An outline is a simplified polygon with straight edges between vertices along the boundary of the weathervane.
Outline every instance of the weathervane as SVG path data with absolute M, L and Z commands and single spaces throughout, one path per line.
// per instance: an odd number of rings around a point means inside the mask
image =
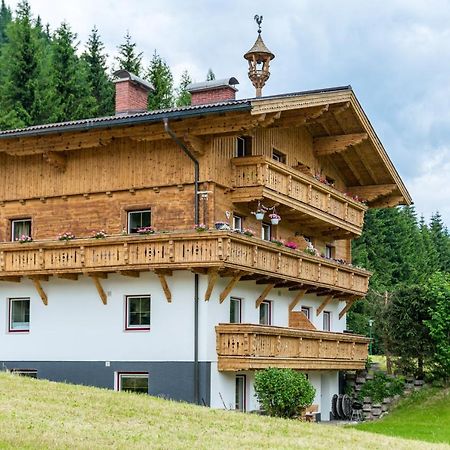
M 254 19 L 256 22 L 258 26 L 258 32 L 260 35 L 261 31 L 261 24 L 263 20 L 263 16 L 256 15 L 255 14 Z

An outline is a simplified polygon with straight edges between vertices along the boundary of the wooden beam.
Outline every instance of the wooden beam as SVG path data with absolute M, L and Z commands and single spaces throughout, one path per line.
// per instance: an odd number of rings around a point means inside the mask
M 352 306 L 353 304 L 358 298 L 355 298 L 354 296 L 354 298 L 346 300 L 346 305 L 341 311 L 339 314 L 339 319 L 343 319 L 342 318 L 348 311 Z
M 138 278 L 140 277 L 140 272 L 138 271 L 122 270 L 124 271 L 119 271 L 119 274 L 129 277 Z
M 260 296 L 258 298 L 255 303 L 255 308 L 259 308 L 259 307 L 261 304 L 266 298 L 269 293 L 273 288 L 275 284 L 268 284 L 264 289 Z
M 173 272 L 168 273 L 167 271 L 163 270 L 155 270 L 155 273 L 159 279 L 162 288 L 166 298 L 167 302 L 170 303 L 172 302 L 172 295 L 166 279 L 166 276 L 171 276 Z
M 369 138 L 367 133 L 355 133 L 353 134 L 348 134 L 332 136 L 314 138 L 314 152 L 317 157 L 325 156 L 333 154 L 342 152 L 346 150 L 351 146 L 356 145 Z
M 234 287 L 239 281 L 243 274 L 243 272 L 237 272 L 227 285 L 222 292 L 219 297 L 219 300 L 221 304 L 229 294 Z
M 48 304 L 48 298 L 45 292 L 42 287 L 40 279 L 35 277 L 30 277 L 30 278 L 34 285 L 44 305 L 47 306 Z
M 90 277 L 95 277 L 99 279 L 107 279 L 108 277 L 108 273 L 106 272 L 102 272 L 98 271 L 100 272 L 87 272 L 86 275 Z
M 370 201 L 377 199 L 378 197 L 390 194 L 397 189 L 397 184 L 384 184 L 382 185 L 378 185 L 356 186 L 351 186 L 346 189 L 350 194 L 356 195 L 361 198 Z
M 289 305 L 289 311 L 292 311 L 297 305 L 306 293 L 307 291 L 307 289 L 302 289 L 298 291 Z
M 389 196 L 381 197 L 378 199 L 370 203 L 370 207 L 377 208 L 381 208 L 398 206 L 399 205 L 406 204 L 405 200 L 403 196 L 396 195 L 394 196 Z
M 48 281 L 49 279 L 49 275 L 35 274 L 37 275 L 32 275 L 32 278 L 42 281 Z
M 58 273 L 60 274 L 56 274 L 57 278 L 65 279 L 70 280 L 74 280 L 74 281 L 78 280 L 78 274 L 74 273 Z
M 107 296 L 100 282 L 100 277 L 94 274 L 90 274 L 89 276 L 91 277 L 94 283 L 101 300 L 104 305 L 107 305 Z
M 332 109 L 331 112 L 334 116 L 339 115 L 344 112 L 349 108 L 351 103 L 349 102 L 345 102 L 345 103 Z
M 12 282 L 16 282 L 16 283 L 20 282 L 22 277 L 20 276 L 5 276 L 0 278 L 0 281 Z
M 215 269 L 209 269 L 208 272 L 208 285 L 205 294 L 205 298 L 204 296 L 205 301 L 209 301 L 215 284 L 218 278 L 218 269 L 213 268 Z
M 320 314 L 328 304 L 334 297 L 334 295 L 332 294 L 325 297 L 325 298 L 316 311 L 316 316 L 319 316 Z

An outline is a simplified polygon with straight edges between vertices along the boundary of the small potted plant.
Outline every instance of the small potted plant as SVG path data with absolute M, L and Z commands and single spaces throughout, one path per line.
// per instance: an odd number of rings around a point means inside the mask
M 231 229 L 229 223 L 225 222 L 218 221 L 220 222 L 215 222 L 215 228 L 218 230 L 229 230 Z
M 250 237 L 253 237 L 255 234 L 254 230 L 253 230 L 249 228 L 246 228 L 243 230 L 243 234 Z
M 32 237 L 24 234 L 17 238 L 16 237 L 16 241 L 22 244 L 24 243 L 28 243 L 33 241 Z
M 281 216 L 274 212 L 270 214 L 269 215 L 270 220 L 271 218 L 271 223 L 274 225 L 278 225 L 279 221 L 281 220 Z
M 271 242 L 276 245 L 280 247 L 282 247 L 284 245 L 283 241 L 275 239 L 271 239 Z
M 204 224 L 199 224 L 194 227 L 195 231 L 199 232 L 203 232 L 208 230 L 208 227 Z
M 69 232 L 65 232 L 59 235 L 58 236 L 58 240 L 63 241 L 67 241 L 75 239 L 75 235 L 73 233 Z
M 296 242 L 290 241 L 288 241 L 284 243 L 285 247 L 295 250 L 299 249 L 298 248 L 298 244 Z
M 90 237 L 97 239 L 105 239 L 107 236 L 106 232 L 104 230 L 100 230 L 98 231 L 93 231 L 93 235 Z
M 155 230 L 150 226 L 146 226 L 142 227 L 139 227 L 137 230 L 137 234 L 143 235 L 147 235 L 154 234 L 155 232 Z

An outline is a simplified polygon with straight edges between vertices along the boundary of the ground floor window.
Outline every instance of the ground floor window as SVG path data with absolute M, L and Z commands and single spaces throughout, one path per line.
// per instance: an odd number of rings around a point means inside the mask
M 245 412 L 246 410 L 246 376 L 244 375 L 237 375 L 235 381 L 235 409 L 239 411 Z
M 9 298 L 9 332 L 28 332 L 30 328 L 30 298 Z
M 323 314 L 323 331 L 331 331 L 331 312 L 327 311 L 324 311 Z
M 271 325 L 272 323 L 272 302 L 270 301 L 265 300 L 260 304 L 259 311 L 259 323 L 262 325 Z
M 22 376 L 33 378 L 37 378 L 37 370 L 35 369 L 28 369 L 14 368 L 10 370 L 11 373 L 16 374 Z
M 242 300 L 239 298 L 231 297 L 230 300 L 230 323 L 241 323 L 242 305 Z
M 148 377 L 148 373 L 140 372 L 134 372 L 132 373 L 118 373 L 118 378 L 117 387 L 119 391 L 127 391 L 137 393 L 141 393 L 148 394 L 149 381 Z
M 126 311 L 125 330 L 150 330 L 151 304 L 150 296 L 126 296 Z

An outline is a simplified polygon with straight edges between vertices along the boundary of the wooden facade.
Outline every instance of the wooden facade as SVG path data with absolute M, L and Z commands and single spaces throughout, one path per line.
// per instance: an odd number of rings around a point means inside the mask
M 218 300 L 222 302 L 239 280 L 254 280 L 259 284 L 346 300 L 345 313 L 355 299 L 363 297 L 368 289 L 369 272 L 351 265 L 351 239 L 361 234 L 365 211 L 370 207 L 411 203 L 409 195 L 351 90 L 341 89 L 335 91 L 306 93 L 249 101 L 236 111 L 224 104 L 212 112 L 206 108 L 194 109 L 184 116 L 177 111 L 137 117 L 126 124 L 109 118 L 102 126 L 74 124 L 17 131 L 0 135 L 0 281 L 19 281 L 24 277 L 31 277 L 45 305 L 48 300 L 40 281 L 53 276 L 75 280 L 82 274 L 92 275 L 102 301 L 107 301 L 99 279 L 115 272 L 137 277 L 141 271 L 155 271 L 160 278 L 167 300 L 171 300 L 169 275 L 175 270 L 188 270 L 207 275 L 209 280 L 204 299 L 209 300 L 217 277 L 229 277 L 230 281 Z M 317 369 L 361 368 L 367 353 L 367 340 L 356 336 L 300 330 L 301 322 L 292 315 L 292 328 L 261 327 L 250 325 L 220 325 L 216 328 L 219 370 L 244 370 L 271 366 Z M 280 224 L 272 226 L 272 239 L 296 241 L 300 249 L 293 250 L 261 238 L 261 223 L 253 215 L 259 202 L 276 209 L 282 218 Z M 169 119 L 172 131 L 199 162 L 199 219 L 210 231 L 194 232 L 194 170 L 192 162 L 164 128 L 163 119 Z M 153 236 L 127 235 L 127 212 L 150 209 Z M 11 242 L 11 223 L 17 219 L 31 219 L 31 243 Z M 215 222 L 232 220 L 233 214 L 241 217 L 244 227 L 254 229 L 253 237 L 230 231 L 213 231 Z M 314 243 L 318 255 L 305 254 L 305 235 Z M 67 242 L 58 241 L 57 235 L 69 231 L 77 238 Z M 92 239 L 93 233 L 102 229 L 108 234 L 105 239 Z M 238 139 L 246 141 L 245 154 L 238 155 Z M 331 246 L 334 258 L 318 256 Z M 364 198 L 368 206 L 357 200 L 355 196 Z

